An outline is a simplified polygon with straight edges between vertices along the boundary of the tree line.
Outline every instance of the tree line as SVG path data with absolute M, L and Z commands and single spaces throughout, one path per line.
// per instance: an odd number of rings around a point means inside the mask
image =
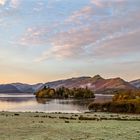
M 56 89 L 44 86 L 44 88 L 35 93 L 36 97 L 39 98 L 93 98 L 95 97 L 94 92 L 87 87 L 85 88 L 79 88 L 81 87 L 77 88 L 76 87 L 72 88 L 60 87 Z

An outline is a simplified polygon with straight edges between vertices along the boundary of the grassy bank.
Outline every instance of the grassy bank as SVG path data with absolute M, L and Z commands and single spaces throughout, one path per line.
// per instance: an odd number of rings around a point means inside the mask
M 140 116 L 138 115 L 120 115 L 116 114 L 100 113 L 93 114 L 89 113 L 77 114 L 72 114 L 44 113 L 28 113 L 0 112 L 0 140 L 18 140 L 22 139 L 29 140 L 83 140 L 107 140 L 111 139 L 116 140 L 139 140 L 140 138 Z

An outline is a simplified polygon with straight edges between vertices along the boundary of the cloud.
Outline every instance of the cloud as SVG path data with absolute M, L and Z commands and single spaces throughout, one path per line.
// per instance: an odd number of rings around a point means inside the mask
M 129 61 L 125 61 L 117 62 L 116 64 L 122 67 L 122 66 L 126 65 L 124 66 L 129 66 L 132 65 L 130 66 L 135 65 L 137 66 L 140 65 L 140 60 L 133 60 Z
M 140 34 L 139 32 L 140 28 L 140 20 L 139 22 L 140 17 L 139 12 L 140 14 L 140 2 L 136 0 L 132 2 L 128 0 L 109 0 L 111 1 L 103 0 L 92 0 L 89 4 L 74 12 L 68 17 L 64 19 L 61 23 L 56 25 L 55 23 L 50 26 L 40 27 L 30 29 L 27 29 L 25 33 L 22 37 L 22 42 L 28 46 L 28 44 L 41 44 L 48 45 L 52 48 L 46 48 L 45 52 L 38 58 L 39 61 L 46 60 L 50 58 L 61 59 L 75 59 L 79 58 L 84 59 L 89 59 L 103 58 L 110 59 L 110 55 L 112 58 L 135 53 L 140 50 L 138 44 L 140 44 L 139 40 Z
M 23 0 L 0 0 L 0 5 L 3 6 L 7 4 L 11 5 L 10 6 L 10 7 L 15 8 L 17 8 L 21 2 Z
M 0 5 L 3 5 L 1 6 L 5 5 L 5 4 L 7 0 L 0 0 Z
M 81 24 L 81 20 L 83 19 L 87 19 L 88 20 L 90 16 L 90 15 L 94 14 L 94 9 L 90 6 L 85 6 L 85 7 L 77 11 L 73 12 L 73 14 L 65 21 L 67 25 L 67 23 L 72 23 L 73 22 L 74 23 Z
M 105 7 L 109 7 L 113 5 L 117 5 L 115 4 L 119 5 L 117 4 L 121 5 L 124 4 L 130 0 L 92 0 L 90 1 L 91 3 L 92 4 L 99 8 L 100 7 L 101 8 Z
M 95 36 L 93 31 L 89 30 L 91 29 L 87 27 L 87 28 L 76 30 L 69 30 L 69 32 L 65 32 L 59 33 L 53 36 L 49 41 L 51 42 L 51 46 L 54 46 L 48 51 L 46 51 L 40 59 L 40 60 L 44 60 L 53 56 L 53 57 L 61 59 L 66 58 L 77 58 L 85 55 L 86 48 L 87 44 L 88 46 L 91 42 L 92 44 L 95 39 L 96 41 L 96 36 Z
M 13 8 L 18 8 L 18 7 L 20 4 L 22 0 L 11 0 L 10 2 L 10 6 Z
M 91 0 L 91 3 L 97 6 L 102 7 L 103 6 L 101 0 Z
M 133 53 L 135 55 L 140 52 L 140 46 L 139 48 L 140 40 L 139 41 L 140 34 L 140 30 L 137 31 L 131 32 L 121 36 L 116 37 L 104 42 L 104 41 L 101 43 L 99 45 L 96 49 L 93 50 L 94 54 L 94 56 L 97 56 L 97 58 L 108 58 L 121 57 L 127 55 L 131 55 L 131 57 Z
M 50 35 L 51 37 L 53 33 L 52 29 L 53 30 L 52 28 L 56 28 L 54 26 L 52 27 L 44 26 L 40 27 L 36 26 L 34 27 L 30 27 L 26 29 L 23 35 L 18 42 L 18 44 L 25 46 L 34 45 L 34 46 L 48 44 L 48 39 L 49 41 Z

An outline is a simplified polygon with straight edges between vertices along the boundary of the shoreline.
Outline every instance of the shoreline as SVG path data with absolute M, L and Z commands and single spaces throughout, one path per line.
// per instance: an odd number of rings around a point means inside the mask
M 5 115 L 9 115 L 14 117 L 14 113 L 15 114 L 19 114 L 20 115 L 15 115 L 16 116 L 25 115 L 26 117 L 30 117 L 32 115 L 38 114 L 40 118 L 41 117 L 44 117 L 44 115 L 51 115 L 56 116 L 56 118 L 62 115 L 65 116 L 71 116 L 76 115 L 75 120 L 77 119 L 77 120 L 79 119 L 78 116 L 82 116 L 88 118 L 86 119 L 85 120 L 93 120 L 97 118 L 99 119 L 100 117 L 100 120 L 105 120 L 103 119 L 108 120 L 117 120 L 118 117 L 118 120 L 136 120 L 136 118 L 139 122 L 140 120 L 140 114 L 124 113 L 119 113 L 103 112 L 89 112 L 91 111 L 83 112 L 41 112 L 37 111 L 33 112 L 27 111 L 23 112 L 17 111 L 0 111 L 0 116 Z M 84 120 L 84 118 L 82 119 Z

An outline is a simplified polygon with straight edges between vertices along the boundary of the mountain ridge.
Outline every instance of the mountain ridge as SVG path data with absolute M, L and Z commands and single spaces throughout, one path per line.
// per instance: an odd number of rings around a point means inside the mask
M 72 78 L 60 81 L 50 82 L 46 83 L 46 86 L 50 86 L 54 88 L 58 88 L 62 86 L 69 88 L 78 87 L 87 87 L 91 89 L 92 90 L 96 91 L 98 94 L 98 92 L 102 92 L 108 90 L 108 91 L 114 89 L 118 90 L 121 89 L 136 89 L 136 87 L 135 87 L 128 82 L 120 78 L 121 77 L 106 79 L 102 78 L 100 75 L 96 75 L 93 77 Z
M 3 84 L 6 85 L 11 85 L 13 94 L 14 90 L 20 93 L 33 93 L 37 91 L 45 86 L 48 86 L 55 89 L 63 86 L 69 88 L 77 87 L 81 87 L 83 88 L 87 87 L 92 90 L 96 92 L 97 93 L 111 94 L 115 92 L 117 90 L 123 89 L 130 90 L 139 89 L 140 87 L 137 86 L 134 81 L 128 82 L 119 77 L 115 78 L 111 78 L 107 79 L 104 78 L 99 75 L 96 75 L 92 77 L 88 76 L 74 77 L 66 79 L 58 80 L 50 82 L 42 83 L 32 84 L 34 85 L 23 83 L 19 83 Z M 6 89 L 2 89 L 2 85 L 0 85 L 0 93 L 3 93 L 4 90 L 6 94 Z M 9 90 L 7 90 L 7 93 L 11 91 Z M 135 81 L 137 81 L 136 79 Z
M 140 79 L 135 80 L 129 82 L 129 83 L 134 86 L 140 89 Z

